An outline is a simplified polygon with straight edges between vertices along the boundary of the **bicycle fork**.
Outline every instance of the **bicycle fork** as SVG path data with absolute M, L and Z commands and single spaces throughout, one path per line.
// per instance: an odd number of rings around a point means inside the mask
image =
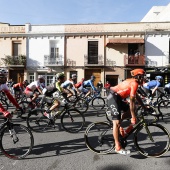
M 19 140 L 19 138 L 18 138 L 15 130 L 12 125 L 13 124 L 9 124 L 7 125 L 9 129 L 10 136 L 12 139 L 14 144 L 18 142 Z

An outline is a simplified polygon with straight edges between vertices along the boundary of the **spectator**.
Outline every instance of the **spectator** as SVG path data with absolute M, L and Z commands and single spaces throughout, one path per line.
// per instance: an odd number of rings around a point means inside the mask
M 101 93 L 103 86 L 103 84 L 101 80 L 97 83 L 97 87 L 98 91 L 100 91 Z
M 107 97 L 110 91 L 110 86 L 111 86 L 109 82 L 110 81 L 106 81 L 106 83 L 104 87 L 106 89 L 106 93 Z

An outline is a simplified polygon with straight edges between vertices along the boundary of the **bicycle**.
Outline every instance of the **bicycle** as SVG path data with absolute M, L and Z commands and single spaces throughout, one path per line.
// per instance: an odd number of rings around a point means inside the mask
M 164 116 L 170 114 L 170 99 L 165 99 L 167 100 L 161 100 L 163 101 L 159 102 L 158 106 L 159 116 L 163 118 L 161 119 L 164 120 Z
M 60 118 L 61 116 L 61 124 L 64 130 L 70 133 L 74 133 L 78 132 L 84 127 L 85 121 L 84 115 L 81 112 L 74 108 L 69 108 L 73 106 L 68 103 L 64 103 L 66 104 L 62 105 L 59 107 L 60 111 L 54 116 L 53 120 L 49 119 L 45 116 L 44 117 L 44 112 L 49 108 L 50 108 L 54 100 L 54 98 L 51 103 L 47 103 L 46 108 L 44 109 L 40 108 L 32 109 L 28 115 L 26 122 L 27 122 L 27 126 L 33 131 L 38 132 L 43 132 L 49 129 L 54 128 L 55 128 L 55 122 L 59 116 Z
M 3 154 L 7 157 L 11 159 L 22 159 L 26 157 L 32 150 L 34 143 L 34 138 L 30 130 L 26 127 L 24 125 L 12 123 L 12 120 L 3 116 L 0 116 L 0 119 L 4 119 L 4 121 L 0 126 L 0 149 Z M 11 114 L 13 114 L 12 112 Z
M 144 113 L 141 113 L 141 117 L 140 120 L 128 134 L 124 137 L 123 138 L 120 134 L 120 143 L 124 149 L 127 145 L 127 140 L 129 136 L 133 133 L 133 141 L 137 149 L 140 153 L 146 157 L 159 157 L 166 153 L 169 150 L 170 146 L 170 135 L 168 131 L 165 127 L 161 125 L 156 123 L 157 122 L 157 118 L 155 118 L 155 120 L 150 122 L 146 121 L 145 122 Z M 109 122 L 100 122 L 92 123 L 87 127 L 84 135 L 86 146 L 92 151 L 98 154 L 107 154 L 114 150 L 115 145 L 114 142 L 113 135 L 112 122 L 108 121 Z
M 99 92 L 94 92 L 89 95 L 91 96 L 88 96 L 85 98 L 88 104 L 89 103 L 91 102 L 91 106 L 96 110 L 98 111 L 103 109 L 105 106 L 105 102 L 104 97 L 103 99 L 100 95 L 100 92 L 98 91 Z

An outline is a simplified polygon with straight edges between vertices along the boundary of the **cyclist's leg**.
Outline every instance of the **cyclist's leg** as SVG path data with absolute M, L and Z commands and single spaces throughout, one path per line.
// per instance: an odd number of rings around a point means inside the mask
M 123 149 L 120 143 L 119 138 L 119 131 L 121 120 L 121 115 L 120 108 L 121 104 L 120 106 L 122 100 L 120 99 L 122 98 L 117 95 L 117 94 L 113 92 L 114 93 L 110 93 L 107 98 L 108 102 L 108 107 L 110 108 L 112 117 L 113 125 L 113 135 L 115 142 L 115 151 L 118 153 L 123 154 L 125 155 L 130 153 L 130 151 L 127 151 Z

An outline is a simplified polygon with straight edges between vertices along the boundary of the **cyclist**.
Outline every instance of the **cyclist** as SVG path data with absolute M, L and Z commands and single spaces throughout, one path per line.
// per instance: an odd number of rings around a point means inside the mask
M 58 109 L 60 105 L 60 98 L 59 100 L 60 95 L 63 95 L 64 99 L 66 96 L 66 91 L 65 89 L 61 87 L 61 84 L 65 81 L 65 77 L 64 73 L 60 73 L 56 74 L 57 81 L 54 83 L 46 87 L 46 91 L 45 91 L 44 95 L 47 96 L 51 97 L 53 93 L 54 94 L 57 90 L 58 94 L 58 95 L 55 96 L 55 95 L 52 96 L 56 99 L 53 101 L 53 105 L 43 114 L 50 119 L 53 119 L 54 115 L 53 113 L 52 115 L 52 112 L 55 108 L 55 110 L 57 109 L 58 111 L 57 107 Z M 59 113 L 60 112 L 56 112 L 55 114 Z
M 89 96 L 91 94 L 91 90 L 89 89 L 88 91 L 87 87 L 91 87 L 94 92 L 97 92 L 97 90 L 94 86 L 94 82 L 96 78 L 93 74 L 90 79 L 83 82 L 83 86 L 81 90 L 81 91 L 86 93 L 85 97 Z
M 18 83 L 13 85 L 14 94 L 15 98 L 17 98 L 17 94 L 18 92 L 21 96 L 22 95 L 24 90 L 25 90 L 27 83 L 26 81 L 21 82 L 23 83 Z
M 35 81 L 26 86 L 26 87 L 25 91 L 24 91 L 27 96 L 30 97 L 31 97 L 31 102 L 34 103 L 34 102 L 38 97 L 40 92 L 41 95 L 42 93 L 42 89 L 43 91 L 44 85 L 42 88 L 42 85 L 45 81 L 45 79 L 43 75 L 39 75 L 38 78 L 39 79 Z
M 76 90 L 79 94 L 81 90 L 80 91 L 82 84 L 83 86 L 84 78 L 82 78 L 80 82 L 79 82 L 74 85 L 76 89 Z M 80 88 L 80 89 L 79 90 L 79 88 Z
M 131 71 L 131 74 L 132 78 L 124 80 L 124 81 L 117 85 L 112 87 L 110 87 L 110 92 L 108 96 L 107 97 L 108 103 L 109 109 L 110 107 L 112 117 L 113 125 L 113 135 L 115 142 L 115 152 L 120 154 L 124 154 L 125 155 L 130 154 L 130 150 L 126 150 L 123 148 L 122 147 L 119 141 L 119 128 L 121 131 L 120 124 L 123 119 L 131 117 L 131 124 L 136 124 L 137 120 L 136 121 L 135 110 L 135 97 L 141 104 L 141 100 L 137 93 L 138 85 L 142 84 L 145 73 L 146 72 L 142 69 L 135 69 Z M 128 98 L 126 97 L 130 97 L 130 104 L 129 104 L 122 99 Z M 121 117 L 121 110 L 125 111 L 124 112 Z M 133 126 L 128 126 L 131 127 Z
M 170 94 L 170 83 L 169 83 L 165 85 L 164 90 L 166 92 L 168 93 L 166 94 Z
M 75 86 L 74 86 L 77 80 L 77 75 L 76 74 L 72 74 L 70 79 L 67 80 L 62 83 L 61 86 L 63 88 L 66 90 L 67 90 L 68 95 L 66 96 L 68 97 L 74 94 L 73 93 L 73 92 L 68 89 L 72 89 L 77 95 L 77 92 Z
M 161 90 L 158 89 L 158 88 L 161 84 L 162 80 L 163 82 L 163 77 L 161 76 L 157 76 L 156 75 L 155 80 L 152 80 L 143 84 L 143 90 L 147 93 L 151 100 L 152 100 L 155 93 L 157 91 L 161 93 L 162 93 Z
M 8 74 L 7 70 L 3 69 L 0 69 L 0 91 L 3 91 L 6 95 L 8 98 L 12 103 L 15 107 L 21 111 L 21 115 L 23 112 L 23 110 L 19 105 L 11 94 L 9 89 L 6 83 L 7 79 L 7 74 Z M 6 110 L 5 109 L 0 102 L 0 112 L 3 113 L 4 116 L 10 118 L 13 116 Z

